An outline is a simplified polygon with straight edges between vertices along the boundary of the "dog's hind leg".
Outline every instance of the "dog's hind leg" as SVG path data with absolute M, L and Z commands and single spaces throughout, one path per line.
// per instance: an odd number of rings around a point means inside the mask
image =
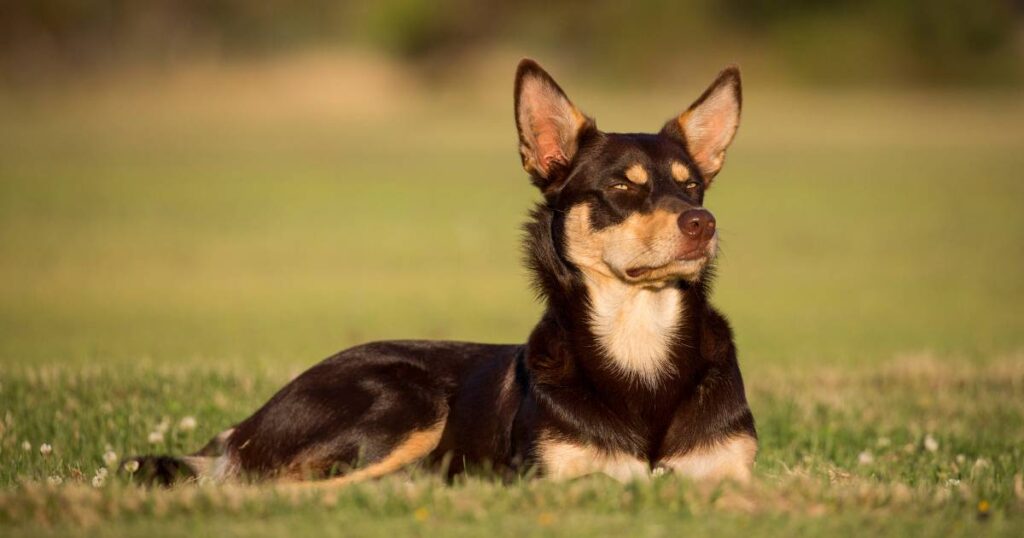
M 428 455 L 438 447 L 448 416 L 449 385 L 427 364 L 377 352 L 338 358 L 317 365 L 288 384 L 258 411 L 237 425 L 227 442 L 226 465 L 245 477 L 294 481 L 327 479 L 326 483 L 339 484 L 376 477 L 395 471 Z
M 321 480 L 287 481 L 284 487 L 319 490 L 333 489 L 351 484 L 381 477 L 398 471 L 423 459 L 436 449 L 440 442 L 446 425 L 447 413 L 445 412 L 435 424 L 425 429 L 411 431 L 404 439 L 394 445 L 388 453 L 381 458 L 364 466 L 351 471 L 343 475 Z

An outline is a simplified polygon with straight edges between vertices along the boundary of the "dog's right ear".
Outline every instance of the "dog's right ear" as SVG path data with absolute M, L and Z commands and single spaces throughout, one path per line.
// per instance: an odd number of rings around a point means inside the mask
M 566 178 L 577 152 L 580 135 L 585 129 L 594 128 L 594 122 L 575 107 L 551 76 L 532 60 L 524 58 L 518 66 L 515 84 L 515 114 L 520 144 L 520 152 L 524 168 L 531 176 L 534 184 L 547 194 L 558 189 Z

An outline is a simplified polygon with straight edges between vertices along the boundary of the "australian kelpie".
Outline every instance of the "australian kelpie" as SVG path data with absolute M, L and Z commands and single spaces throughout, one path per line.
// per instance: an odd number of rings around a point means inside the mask
M 524 345 L 500 345 L 439 341 L 386 341 L 359 346 L 330 357 L 294 379 L 251 416 L 218 435 L 202 450 L 185 457 L 143 456 L 126 462 L 136 477 L 166 483 L 185 476 L 216 479 L 271 478 L 327 487 L 382 476 L 419 461 L 453 475 L 477 467 L 513 474 L 531 470 L 556 480 L 600 472 L 623 481 L 669 471 L 697 479 L 749 479 L 757 448 L 754 420 L 747 404 L 730 328 L 725 318 L 707 302 L 718 241 L 715 216 L 703 207 L 704 195 L 719 172 L 740 119 L 741 86 L 738 68 L 727 67 L 685 112 L 669 120 L 657 134 L 605 133 L 570 101 L 556 82 L 535 61 L 521 61 L 515 79 L 515 117 L 523 166 L 543 196 L 525 227 L 525 257 L 547 308 Z

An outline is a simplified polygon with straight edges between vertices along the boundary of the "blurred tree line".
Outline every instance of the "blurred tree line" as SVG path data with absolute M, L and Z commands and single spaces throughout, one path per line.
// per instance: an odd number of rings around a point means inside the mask
M 360 46 L 378 49 L 410 62 L 451 61 L 493 46 L 528 47 L 566 56 L 590 71 L 621 74 L 662 69 L 715 53 L 737 58 L 756 57 L 803 81 L 842 83 L 876 79 L 931 83 L 1018 83 L 1024 76 L 1024 0 L 738 0 L 648 1 L 444 0 L 3 0 L 0 4 L 0 71 L 9 83 L 55 72 L 66 73 L 127 64 L 160 65 L 203 54 L 228 58 L 279 53 L 302 48 Z

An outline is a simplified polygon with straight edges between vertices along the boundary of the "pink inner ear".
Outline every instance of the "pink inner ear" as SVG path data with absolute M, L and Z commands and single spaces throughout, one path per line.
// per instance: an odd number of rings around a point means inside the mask
M 738 126 L 739 116 L 739 104 L 729 89 L 721 88 L 703 103 L 684 114 L 681 125 L 693 158 L 706 176 L 713 177 L 722 165 L 722 156 L 734 137 Z
M 709 159 L 723 150 L 728 143 L 728 132 L 730 128 L 727 124 L 726 119 L 720 116 L 711 115 L 699 118 L 690 125 L 694 139 L 692 143 L 694 153 L 693 157 L 699 161 Z
M 539 118 L 532 125 L 533 132 L 536 140 L 536 149 L 538 161 L 538 165 L 542 168 L 542 173 L 546 174 L 551 171 L 552 165 L 557 164 L 564 164 L 567 160 L 563 150 L 561 136 L 558 130 L 557 122 L 553 117 L 548 117 L 543 119 Z
M 524 80 L 520 93 L 519 112 L 519 123 L 525 131 L 522 133 L 528 153 L 526 157 L 527 167 L 531 163 L 537 173 L 546 177 L 556 165 L 567 165 L 574 150 L 574 139 L 580 126 L 580 114 L 562 93 L 542 79 L 530 77 Z

